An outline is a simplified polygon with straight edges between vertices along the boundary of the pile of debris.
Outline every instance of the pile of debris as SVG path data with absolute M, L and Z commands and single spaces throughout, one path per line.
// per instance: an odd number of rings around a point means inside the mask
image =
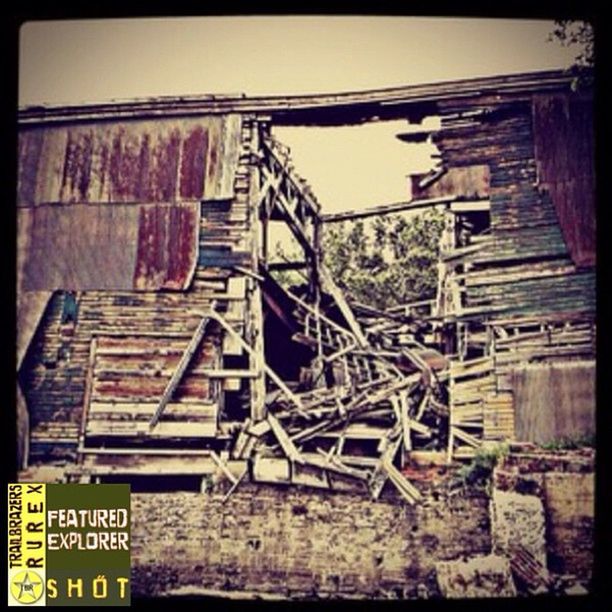
M 378 499 L 388 479 L 408 503 L 413 504 L 421 498 L 418 488 L 401 473 L 407 453 L 415 449 L 441 450 L 447 444 L 448 412 L 444 382 L 447 376 L 445 358 L 427 349 L 412 338 L 412 345 L 398 345 L 395 327 L 400 327 L 409 335 L 409 320 L 399 315 L 377 314 L 385 320 L 364 326 L 362 338 L 290 292 L 286 292 L 295 306 L 294 315 L 301 325 L 293 339 L 315 349 L 316 353 L 303 389 L 293 389 L 268 369 L 268 378 L 276 387 L 266 395 L 266 418 L 257 422 L 248 419 L 241 428 L 230 452 L 230 458 L 238 460 L 250 459 L 252 464 L 251 477 L 258 482 L 293 483 L 333 489 L 359 489 L 368 491 L 373 499 Z

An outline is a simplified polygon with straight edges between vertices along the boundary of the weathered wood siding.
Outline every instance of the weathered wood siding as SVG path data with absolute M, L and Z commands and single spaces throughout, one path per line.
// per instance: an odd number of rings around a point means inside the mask
M 596 257 L 595 175 L 594 170 L 594 133 L 592 100 L 583 96 L 539 95 L 533 97 L 533 116 L 535 147 L 539 183 L 550 195 L 555 207 L 565 241 L 576 265 L 581 267 L 594 265 Z
M 595 362 L 578 361 L 574 362 L 550 364 L 532 364 L 515 369 L 513 373 L 513 384 L 517 439 L 545 443 L 565 438 L 575 439 L 580 436 L 593 436 L 595 432 Z
M 515 98 L 483 97 L 439 104 L 443 129 L 434 137 L 448 168 L 462 168 L 487 164 L 490 175 L 490 238 L 481 249 L 464 258 L 471 266 L 465 291 L 465 317 L 480 318 L 489 314 L 542 315 L 553 312 L 593 312 L 595 308 L 595 279 L 593 270 L 579 271 L 574 267 L 557 212 L 548 189 L 540 181 L 536 159 L 531 97 L 523 95 Z M 508 273 L 519 264 L 522 268 L 520 274 L 511 277 Z M 558 152 L 548 151 L 548 159 L 554 159 Z M 558 142 L 549 141 L 550 146 L 561 146 Z M 479 114 L 464 116 L 466 112 Z
M 46 460 L 55 457 L 75 458 L 85 410 L 89 417 L 86 430 L 91 434 L 102 431 L 114 436 L 129 421 L 128 430 L 136 434 L 149 423 L 142 416 L 153 412 L 182 350 L 188 343 L 199 322 L 214 300 L 218 311 L 223 312 L 237 331 L 243 332 L 248 314 L 243 275 L 226 267 L 222 259 L 215 265 L 197 265 L 188 291 L 83 291 L 76 294 L 78 308 L 76 322 L 61 323 L 65 292 L 57 291 L 53 296 L 29 350 L 20 376 L 29 411 L 32 436 L 32 458 Z M 236 152 L 236 167 L 222 172 L 233 177 L 231 197 L 221 205 L 206 201 L 199 205 L 200 252 L 213 242 L 230 254 L 237 249 L 249 253 L 251 248 L 249 196 L 250 146 L 253 124 L 245 119 L 240 132 L 240 145 Z M 210 326 L 170 404 L 167 418 L 172 422 L 177 413 L 200 409 L 201 416 L 190 433 L 196 436 L 214 435 L 219 401 L 213 387 L 220 384 L 207 378 L 205 371 L 223 365 L 222 339 L 218 327 Z M 173 434 L 171 422 L 158 430 Z M 91 365 L 90 352 L 95 338 L 96 345 Z M 214 412 L 205 407 L 214 405 Z

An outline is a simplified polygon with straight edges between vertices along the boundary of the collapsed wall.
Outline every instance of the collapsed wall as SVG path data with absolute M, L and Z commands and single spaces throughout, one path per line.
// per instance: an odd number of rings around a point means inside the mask
M 18 422 L 25 442 L 31 434 L 31 458 L 58 466 L 58 480 L 135 481 L 144 477 L 161 485 L 166 493 L 133 495 L 134 595 L 258 590 L 287 597 L 419 597 L 442 594 L 458 575 L 478 581 L 483 562 L 496 565 L 490 579 L 503 581 L 492 595 L 514 594 L 513 576 L 534 562 L 545 589 L 554 589 L 544 573 L 571 574 L 588 586 L 592 572 L 593 488 L 592 464 L 582 471 L 542 468 L 541 457 L 528 467 L 496 472 L 491 503 L 487 491 L 406 480 L 413 450 L 432 457 L 446 447 L 449 460 L 475 457 L 484 443 L 515 436 L 515 421 L 547 441 L 538 418 L 544 414 L 554 433 L 572 431 L 573 422 L 592 424 L 595 343 L 593 245 L 583 239 L 592 225 L 568 236 L 572 213 L 560 184 L 583 169 L 571 167 L 555 182 L 555 164 L 542 151 L 543 117 L 559 113 L 532 105 L 532 94 L 480 97 L 438 104 L 447 115 L 439 141 L 446 163 L 473 173 L 487 188 L 489 224 L 470 244 L 454 243 L 445 256 L 443 331 L 452 362 L 435 368 L 425 347 L 368 342 L 372 336 L 390 340 L 376 322 L 361 327 L 342 295 L 325 276 L 318 249 L 318 204 L 270 139 L 266 121 L 225 117 L 183 123 L 185 134 L 171 125 L 118 126 L 60 130 L 26 130 L 20 141 L 21 276 L 25 293 L 56 290 L 35 335 L 36 322 L 23 326 L 25 359 L 19 380 L 31 419 Z M 281 294 L 269 279 L 261 223 L 286 221 L 304 248 L 310 279 L 308 300 Z M 273 317 L 285 335 L 290 374 L 274 379 L 267 360 L 265 328 Z M 231 484 L 229 491 L 167 492 L 181 478 L 203 487 L 212 472 L 224 474 Z M 560 379 L 568 382 L 562 411 L 547 393 L 541 405 L 530 400 L 534 388 L 551 387 Z M 472 214 L 476 226 L 483 219 L 481 202 L 473 210 L 459 193 L 453 216 Z M 123 250 L 104 241 L 121 216 L 128 233 L 115 236 Z M 118 259 L 101 275 L 97 256 L 109 250 Z M 77 231 L 90 223 L 96 242 L 89 244 Z M 386 322 L 402 328 L 406 321 L 383 312 Z M 334 298 L 336 310 L 320 308 L 326 296 Z M 453 593 L 481 594 L 463 585 Z M 306 483 L 335 493 L 301 487 Z M 561 369 L 558 360 L 575 362 Z

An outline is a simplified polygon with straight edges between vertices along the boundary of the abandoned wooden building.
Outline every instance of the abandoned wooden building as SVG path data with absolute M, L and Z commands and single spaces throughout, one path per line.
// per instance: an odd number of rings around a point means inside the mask
M 376 498 L 388 480 L 412 504 L 420 493 L 400 472 L 413 450 L 446 452 L 449 460 L 471 456 L 483 443 L 511 439 L 541 442 L 570 431 L 593 432 L 595 348 L 595 235 L 592 94 L 572 87 L 573 76 L 560 72 L 543 72 L 347 94 L 276 97 L 203 96 L 24 110 L 19 113 L 18 234 L 18 417 L 20 465 L 61 465 L 64 480 L 141 482 L 152 479 L 201 484 L 209 473 L 220 470 L 231 483 L 229 493 L 244 480 L 301 484 L 334 489 L 364 490 Z M 323 264 L 320 241 L 323 225 L 334 221 L 293 166 L 287 150 L 274 138 L 274 126 L 342 125 L 405 118 L 412 128 L 400 140 L 431 139 L 440 148 L 439 166 L 428 175 L 413 177 L 411 201 L 398 206 L 376 206 L 362 215 L 439 206 L 446 210 L 447 230 L 443 238 L 438 296 L 420 316 L 410 305 L 384 313 L 358 311 L 335 284 Z M 310 281 L 300 294 L 283 289 L 272 277 L 267 228 L 271 222 L 285 222 L 304 251 L 303 265 Z M 426 347 L 409 334 L 419 316 L 431 329 L 436 342 Z M 423 118 L 440 117 L 440 128 L 418 130 Z

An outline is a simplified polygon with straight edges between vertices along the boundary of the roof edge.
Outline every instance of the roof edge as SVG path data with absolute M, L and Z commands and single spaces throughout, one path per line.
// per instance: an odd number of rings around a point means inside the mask
M 244 94 L 172 96 L 69 105 L 29 106 L 19 108 L 18 119 L 20 124 L 127 118 L 182 116 L 209 114 L 244 113 L 281 114 L 286 115 L 299 111 L 332 109 L 346 106 L 357 107 L 363 105 L 407 105 L 498 93 L 537 92 L 570 87 L 576 75 L 569 70 L 552 70 L 449 81 L 389 88 L 327 94 L 248 96 Z

